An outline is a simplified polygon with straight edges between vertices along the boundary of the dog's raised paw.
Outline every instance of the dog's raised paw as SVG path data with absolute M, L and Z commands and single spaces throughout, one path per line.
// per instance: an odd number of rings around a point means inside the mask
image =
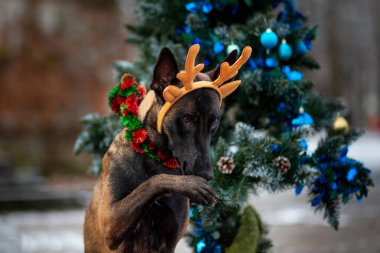
M 208 206 L 215 204 L 219 199 L 218 195 L 217 195 L 212 187 L 208 184 L 206 180 L 200 177 L 196 176 L 183 176 L 180 187 L 181 188 L 180 193 L 190 198 L 191 202 L 195 202 L 194 203 L 203 205 Z

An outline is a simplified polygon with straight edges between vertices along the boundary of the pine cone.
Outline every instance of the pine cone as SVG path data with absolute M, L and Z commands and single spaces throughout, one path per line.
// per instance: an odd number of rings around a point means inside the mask
M 273 160 L 274 165 L 279 171 L 283 173 L 287 173 L 290 169 L 291 168 L 291 164 L 288 158 L 287 158 L 283 156 L 279 156 Z
M 219 161 L 217 163 L 219 171 L 223 174 L 231 174 L 234 168 L 235 168 L 235 164 L 234 163 L 233 158 L 229 157 L 220 157 Z

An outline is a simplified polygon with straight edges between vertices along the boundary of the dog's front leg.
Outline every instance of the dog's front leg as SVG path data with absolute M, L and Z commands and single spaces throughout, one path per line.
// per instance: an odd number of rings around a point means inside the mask
M 164 174 L 160 174 L 150 178 L 142 183 L 123 199 L 115 203 L 111 203 L 109 198 L 105 197 L 100 200 L 108 203 L 101 203 L 100 207 L 104 210 L 99 210 L 101 214 L 100 217 L 100 226 L 105 236 L 106 245 L 112 250 L 117 249 L 121 242 L 122 242 L 123 236 L 130 226 L 138 220 L 144 208 L 149 202 L 162 194 L 167 193 L 174 192 L 182 194 L 187 197 L 193 202 L 204 205 L 210 205 L 216 202 L 218 198 L 213 189 L 208 185 L 206 180 L 200 177 L 194 176 L 181 176 Z M 110 196 L 108 192 L 104 191 L 105 196 Z

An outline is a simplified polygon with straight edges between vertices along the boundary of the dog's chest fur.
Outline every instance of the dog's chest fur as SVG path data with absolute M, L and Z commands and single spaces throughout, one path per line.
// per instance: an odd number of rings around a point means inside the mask
M 173 252 L 180 236 L 182 230 L 185 225 L 184 223 L 187 215 L 187 200 L 181 196 L 177 195 L 167 197 L 159 198 L 149 206 L 143 214 L 141 219 L 136 225 L 132 234 L 121 246 L 125 250 L 122 252 L 156 253 Z

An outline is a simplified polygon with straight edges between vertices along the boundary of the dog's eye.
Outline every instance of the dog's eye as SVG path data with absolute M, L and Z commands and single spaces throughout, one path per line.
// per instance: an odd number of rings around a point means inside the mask
M 187 125 L 191 124 L 192 121 L 191 116 L 187 115 L 183 117 L 183 122 Z

